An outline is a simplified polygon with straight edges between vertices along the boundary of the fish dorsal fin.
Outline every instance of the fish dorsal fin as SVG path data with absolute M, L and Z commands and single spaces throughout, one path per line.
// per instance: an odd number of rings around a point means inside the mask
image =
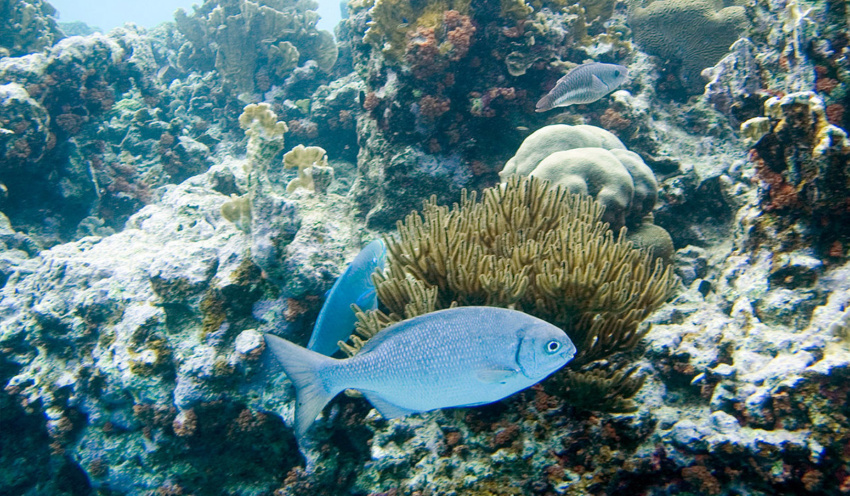
M 594 92 L 606 93 L 611 90 L 608 85 L 600 78 L 594 74 L 591 78 L 591 86 Z
M 553 87 L 554 88 L 563 83 L 570 77 L 572 72 L 577 68 L 574 68 L 570 70 L 565 74 L 558 79 Z
M 566 80 L 569 77 L 574 73 L 584 69 L 585 68 L 590 64 L 580 64 L 568 70 L 558 81 L 559 82 Z
M 477 378 L 482 382 L 488 384 L 496 384 L 500 383 L 503 384 L 513 377 L 519 374 L 520 370 L 504 366 L 493 366 L 493 367 L 481 369 L 476 374 Z
M 405 332 L 413 321 L 413 326 L 419 322 L 415 318 L 399 322 L 383 329 L 374 336 L 368 339 L 358 354 L 366 353 L 373 350 L 379 346 L 384 342 L 401 333 Z
M 389 419 L 402 417 L 419 412 L 420 411 L 400 407 L 385 400 L 376 393 L 368 391 L 361 391 L 367 399 L 383 417 Z

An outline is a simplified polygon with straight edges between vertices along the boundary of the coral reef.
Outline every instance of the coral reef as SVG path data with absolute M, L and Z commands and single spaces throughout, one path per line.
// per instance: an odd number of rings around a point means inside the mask
M 621 39 L 625 29 L 621 15 L 615 22 L 608 18 L 614 2 L 581 2 L 573 6 L 563 2 L 487 1 L 455 2 L 401 2 L 385 1 L 352 3 L 351 18 L 342 22 L 354 40 L 353 56 L 355 68 L 367 85 L 360 102 L 365 113 L 359 120 L 361 135 L 366 136 L 358 161 L 365 180 L 355 185 L 355 193 L 370 227 L 391 228 L 393 223 L 433 193 L 448 202 L 456 199 L 462 187 L 485 187 L 493 184 L 504 159 L 517 148 L 524 134 L 516 128 L 538 128 L 545 118 L 531 114 L 535 103 L 554 83 L 568 66 L 589 58 L 616 61 L 627 54 L 627 44 Z M 421 181 L 401 179 L 431 166 L 425 164 L 433 161 L 451 164 L 451 182 L 442 178 L 430 187 Z M 393 157 L 394 166 L 384 168 L 385 157 Z M 394 169 L 388 175 L 380 169 Z
M 570 195 L 567 190 L 538 179 L 514 176 L 502 187 L 485 190 L 480 201 L 464 195 L 460 204 L 451 209 L 427 202 L 422 214 L 414 213 L 398 224 L 399 237 L 386 239 L 388 253 L 387 272 L 373 275 L 378 297 L 388 314 L 381 310 L 360 313 L 357 333 L 345 350 L 353 355 L 367 339 L 389 324 L 435 310 L 456 306 L 483 305 L 517 308 L 546 320 L 566 330 L 579 351 L 569 365 L 567 384 L 597 384 L 596 389 L 604 389 L 597 374 L 572 373 L 587 364 L 633 348 L 642 335 L 636 328 L 640 321 L 668 297 L 677 283 L 671 269 L 625 241 L 622 233 L 617 240 L 600 220 L 601 206 L 584 195 Z M 633 395 L 640 386 L 639 381 L 623 386 L 631 380 L 631 373 L 621 373 L 621 366 L 602 374 L 617 390 Z
M 207 0 L 190 15 L 180 8 L 175 15 L 177 28 L 187 41 L 179 48 L 178 65 L 187 70 L 195 67 L 210 71 L 213 66 L 226 81 L 234 85 L 237 92 L 267 91 L 271 85 L 281 84 L 296 66 L 313 59 L 322 71 L 329 71 L 337 60 L 337 47 L 330 33 L 314 28 L 318 18 L 315 2 L 295 2 L 287 0 L 265 0 L 258 2 L 247 0 Z
M 251 304 L 261 297 L 262 281 L 245 266 L 242 244 L 233 242 L 244 235 L 215 218 L 223 196 L 209 189 L 202 179 L 173 190 L 160 205 L 139 212 L 124 232 L 104 239 L 92 237 L 45 252 L 32 261 L 30 275 L 18 273 L 4 287 L 2 336 L 6 357 L 16 365 L 4 373 L 8 393 L 15 403 L 31 409 L 41 405 L 48 411 L 47 434 L 58 452 L 76 452 L 76 462 L 89 473 L 90 484 L 103 490 L 151 491 L 175 481 L 173 464 L 163 461 L 157 453 L 184 457 L 191 467 L 180 476 L 220 465 L 220 457 L 242 452 L 246 470 L 252 471 L 260 487 L 271 479 L 262 468 L 295 463 L 290 453 L 293 441 L 280 427 L 280 421 L 270 417 L 266 436 L 273 436 L 266 463 L 251 456 L 249 436 L 222 436 L 244 407 L 223 394 L 237 377 L 249 377 L 256 360 L 234 349 L 234 340 L 252 321 Z M 206 334 L 199 334 L 197 326 L 210 294 L 224 294 L 221 325 Z M 188 317 L 187 310 L 194 314 L 178 332 L 171 319 Z M 49 291 L 35 282 L 53 280 Z M 125 454 L 149 452 L 144 460 Z M 225 477 L 205 484 L 230 484 Z M 27 315 L 14 310 L 29 306 Z M 122 252 L 120 260 L 108 254 Z M 32 306 L 33 297 L 42 303 Z M 199 222 L 196 215 L 210 219 Z
M 51 46 L 65 36 L 58 26 L 54 18 L 55 10 L 51 4 L 44 0 L 25 0 L 21 1 L 9 0 L 1 0 L 0 5 L 0 58 L 9 56 L 16 57 L 40 51 Z
M 25 487 L 37 480 L 75 482 L 78 491 L 93 490 L 126 494 L 171 491 L 210 495 L 223 489 L 237 495 L 270 492 L 281 486 L 288 471 L 299 461 L 294 439 L 281 421 L 289 395 L 277 389 L 262 367 L 263 343 L 260 332 L 272 328 L 294 338 L 305 334 L 318 297 L 360 243 L 358 228 L 352 227 L 351 206 L 344 198 L 328 194 L 321 203 L 283 202 L 284 211 L 259 211 L 249 223 L 247 235 L 218 214 L 229 197 L 219 191 L 228 175 L 240 190 L 249 189 L 245 161 L 231 158 L 167 191 L 161 199 L 132 216 L 125 231 L 103 238 L 90 236 L 16 262 L 17 268 L 3 286 L 0 331 L 3 355 L 4 404 L 16 425 L 34 424 L 16 443 L 25 447 L 43 437 L 44 457 L 55 460 L 47 472 L 29 471 L 15 483 Z M 253 260 L 252 239 L 260 237 L 272 217 L 277 224 L 291 227 L 285 244 L 280 244 L 281 286 L 274 286 Z M 2 232 L 9 261 L 15 251 L 27 248 L 26 242 L 7 227 Z M 274 199 L 285 193 L 285 182 L 264 179 L 261 198 Z M 248 114 L 277 127 L 273 114 L 261 108 Z M 3 493 L 15 486 L 0 480 Z M 4 448 L 3 460 L 13 455 Z
M 309 0 L 211 0 L 153 30 L 127 25 L 104 35 L 71 25 L 64 39 L 43 0 L 0 1 L 0 348 L 0 494 L 386 495 L 415 494 L 843 494 L 850 485 L 847 466 L 850 279 L 847 192 L 850 66 L 847 4 L 840 0 L 673 1 L 551 0 L 353 0 L 335 38 L 315 28 L 315 3 Z M 261 334 L 271 331 L 304 344 L 326 291 L 364 242 L 385 234 L 397 247 L 423 233 L 440 242 L 417 246 L 433 266 L 407 251 L 403 278 L 383 273 L 385 308 L 362 317 L 367 328 L 457 301 L 470 287 L 479 302 L 541 310 L 573 333 L 602 332 L 583 359 L 540 385 L 493 404 L 384 420 L 356 395 L 336 397 L 299 447 L 291 434 L 293 395 L 285 375 L 267 359 Z M 644 167 L 646 193 L 610 221 L 628 227 L 628 240 L 598 226 L 599 207 L 586 198 L 564 200 L 582 214 L 557 226 L 569 250 L 539 252 L 544 242 L 527 228 L 514 236 L 472 237 L 454 251 L 439 250 L 462 218 L 485 235 L 502 224 L 458 214 L 465 208 L 480 214 L 507 198 L 497 173 L 528 137 L 552 124 L 607 128 L 610 144 L 588 154 L 579 187 L 595 191 L 586 170 L 606 173 L 636 153 L 655 178 L 658 199 Z M 615 294 L 599 285 L 574 285 L 585 277 L 624 282 L 636 270 L 629 257 L 604 255 L 658 235 L 662 226 L 676 242 L 663 277 L 680 277 L 683 287 L 656 311 L 621 314 L 636 283 Z M 628 65 L 631 80 L 599 102 L 538 115 L 533 105 L 570 67 L 593 60 Z M 334 176 L 310 173 L 318 193 L 285 190 L 299 172 L 284 167 L 283 153 L 298 144 L 322 149 Z M 521 209 L 492 216 L 518 224 L 543 221 Z M 555 255 L 578 268 L 568 273 L 541 263 Z M 577 304 L 562 308 L 560 283 L 571 285 Z M 396 234 L 393 226 L 434 194 L 432 200 Z M 562 193 L 541 190 L 524 198 L 532 204 Z M 416 272 L 441 276 L 427 285 L 415 282 Z M 483 193 L 490 203 L 475 202 L 462 189 Z M 679 16 L 672 24 L 657 16 L 661 10 Z M 641 281 L 656 267 L 647 258 Z M 628 326 L 606 325 L 617 314 Z M 657 49 L 652 41 L 678 35 Z
M 319 193 L 325 193 L 334 176 L 332 167 L 328 166 L 327 158 L 325 150 L 319 147 L 298 145 L 285 154 L 283 159 L 285 168 L 296 168 L 298 176 L 287 184 L 287 191 L 293 191 L 297 188 L 301 188 Z

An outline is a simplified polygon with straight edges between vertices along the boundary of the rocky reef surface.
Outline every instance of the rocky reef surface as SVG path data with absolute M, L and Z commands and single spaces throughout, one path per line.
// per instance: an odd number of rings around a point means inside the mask
M 0 114 L 0 494 L 388 495 L 405 494 L 843 494 L 850 491 L 850 340 L 850 281 L 848 203 L 850 184 L 848 18 L 846 3 L 769 0 L 738 2 L 489 1 L 445 2 L 352 1 L 333 43 L 315 27 L 315 4 L 309 1 L 210 0 L 153 31 L 127 25 L 106 34 L 64 37 L 43 0 L 0 3 Z M 299 445 L 291 433 L 293 394 L 289 381 L 264 351 L 263 331 L 305 344 L 325 292 L 357 251 L 434 193 L 441 204 L 459 200 L 461 189 L 496 185 L 498 173 L 532 132 L 551 124 L 590 125 L 606 129 L 653 171 L 658 184 L 652 222 L 670 234 L 676 252 L 669 259 L 682 283 L 672 298 L 640 325 L 646 336 L 624 356 L 645 380 L 625 414 L 574 405 L 548 393 L 544 383 L 495 404 L 383 420 L 363 398 L 340 395 Z M 622 89 L 592 104 L 535 114 L 534 103 L 569 66 L 590 59 L 629 65 L 631 79 Z M 727 50 L 692 37 L 681 43 L 690 51 L 672 53 L 646 30 L 675 37 L 685 21 L 741 35 Z

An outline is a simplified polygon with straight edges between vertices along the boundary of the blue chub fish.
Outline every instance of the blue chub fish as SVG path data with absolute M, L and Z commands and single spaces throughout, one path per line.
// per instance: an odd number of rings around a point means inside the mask
M 564 107 L 576 104 L 586 104 L 594 102 L 615 90 L 627 79 L 628 69 L 621 65 L 592 62 L 577 66 L 561 77 L 547 95 L 540 99 L 536 105 L 536 112 L 542 112 L 557 107 Z
M 359 389 L 385 419 L 442 408 L 481 405 L 499 400 L 535 384 L 565 365 L 576 354 L 575 346 L 562 330 L 540 319 L 518 311 L 492 307 L 460 307 L 433 312 L 397 323 L 382 330 L 368 341 L 357 355 L 347 359 L 333 359 L 306 349 L 274 335 L 265 334 L 267 346 L 281 364 L 296 388 L 295 433 L 301 438 L 326 404 L 344 389 Z
M 377 308 L 376 290 L 370 276 L 375 270 L 384 268 L 387 250 L 383 240 L 377 239 L 366 245 L 338 278 L 331 289 L 317 319 L 307 348 L 327 356 L 334 354 L 339 349 L 338 342 L 346 340 L 353 332 L 356 320 L 350 305 L 355 304 L 363 310 L 372 310 Z

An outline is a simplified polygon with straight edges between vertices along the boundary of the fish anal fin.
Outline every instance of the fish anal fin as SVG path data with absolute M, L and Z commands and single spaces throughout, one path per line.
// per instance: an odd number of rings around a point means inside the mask
M 493 367 L 480 370 L 476 374 L 478 379 L 485 384 L 491 384 L 504 383 L 519 373 L 519 370 L 507 367 Z
M 416 410 L 413 410 L 398 406 L 387 401 L 374 392 L 362 391 L 363 394 L 367 399 L 383 417 L 389 419 L 402 417 L 420 412 Z

